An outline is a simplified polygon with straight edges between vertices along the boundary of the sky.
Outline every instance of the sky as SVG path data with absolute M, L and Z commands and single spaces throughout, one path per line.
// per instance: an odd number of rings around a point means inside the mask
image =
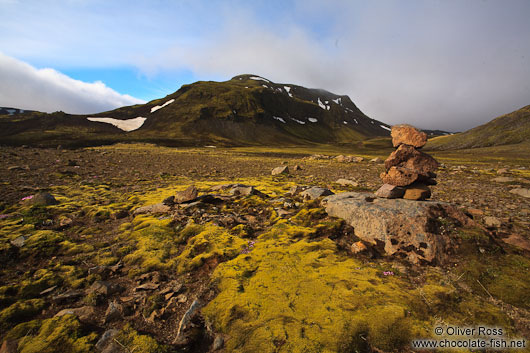
M 408 123 L 420 128 L 463 131 L 530 104 L 530 0 L 325 0 L 135 0 L 0 0 L 0 105 L 51 112 L 61 110 L 69 113 L 90 114 L 160 98 L 175 91 L 182 85 L 201 80 L 223 81 L 242 73 L 256 74 L 278 83 L 291 83 L 348 95 L 366 115 L 389 124 Z

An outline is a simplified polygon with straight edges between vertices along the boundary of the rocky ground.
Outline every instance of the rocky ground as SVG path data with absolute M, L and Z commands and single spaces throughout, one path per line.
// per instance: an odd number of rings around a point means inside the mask
M 382 249 L 362 242 L 349 222 L 329 216 L 320 201 L 325 192 L 374 192 L 381 184 L 382 161 L 389 151 L 364 154 L 361 158 L 323 154 L 220 149 L 175 149 L 141 145 L 120 145 L 76 150 L 19 148 L 1 148 L 0 189 L 0 335 L 4 352 L 91 352 L 238 351 L 242 352 L 341 351 L 408 351 L 412 337 L 431 337 L 434 323 L 502 326 L 513 336 L 530 338 L 527 272 L 530 268 L 530 197 L 530 161 L 476 156 L 467 159 L 434 155 L 441 163 L 431 199 L 451 203 L 471 221 L 468 225 L 439 218 L 436 231 L 456 239 L 457 245 L 445 264 L 416 263 L 384 255 Z M 272 174 L 274 168 L 288 166 L 289 173 Z M 307 191 L 305 187 L 322 187 Z

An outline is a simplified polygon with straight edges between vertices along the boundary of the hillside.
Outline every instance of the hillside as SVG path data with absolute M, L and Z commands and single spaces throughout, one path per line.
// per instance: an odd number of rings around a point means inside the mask
M 426 146 L 427 149 L 438 150 L 447 150 L 486 147 L 506 145 L 524 143 L 528 143 L 530 139 L 530 105 L 511 113 L 503 115 L 483 125 L 476 127 L 465 132 L 447 136 L 442 136 L 431 139 Z
M 140 105 L 129 106 L 93 115 L 72 115 L 61 112 L 49 114 L 34 112 L 0 116 L 0 143 L 11 145 L 35 145 L 52 146 L 93 145 L 117 142 L 152 142 L 165 145 L 184 146 L 223 145 L 227 146 L 262 145 L 341 144 L 356 143 L 365 139 L 389 136 L 389 125 L 369 118 L 358 109 L 348 96 L 335 94 L 319 89 L 310 89 L 290 84 L 277 84 L 259 76 L 239 75 L 225 82 L 201 81 L 181 87 L 178 91 L 163 98 Z

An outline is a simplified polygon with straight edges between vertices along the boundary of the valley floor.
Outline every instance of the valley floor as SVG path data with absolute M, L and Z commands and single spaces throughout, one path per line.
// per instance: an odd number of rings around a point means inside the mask
M 438 325 L 503 327 L 506 337 L 529 339 L 530 199 L 509 191 L 518 188 L 530 188 L 530 158 L 484 153 L 434 153 L 442 164 L 431 199 L 454 203 L 476 221 L 476 229 L 453 229 L 462 236 L 463 246 L 448 266 L 420 266 L 374 254 L 353 254 L 349 248 L 357 239 L 354 230 L 342 221 L 328 216 L 317 200 L 309 201 L 288 193 L 293 186 L 323 186 L 336 193 L 346 191 L 375 191 L 380 185 L 379 174 L 384 170 L 383 163 L 369 161 L 376 156 L 384 160 L 391 150 L 358 150 L 355 155 L 365 157 L 362 162 L 342 163 L 333 158 L 307 158 L 313 154 L 338 155 L 337 149 L 220 149 L 214 148 L 186 149 L 127 144 L 74 150 L 3 147 L 0 151 L 0 293 L 0 342 L 24 352 L 171 352 L 175 351 L 278 352 L 370 352 L 411 351 L 412 339 L 434 337 L 433 328 Z M 139 207 L 157 204 L 194 184 L 201 195 L 215 195 L 200 202 L 138 211 Z M 226 184 L 248 184 L 266 195 L 231 195 Z M 31 197 L 42 191 L 50 192 L 59 202 L 55 205 L 34 205 Z M 272 168 L 289 165 L 289 175 L 270 176 Z M 340 178 L 350 180 L 357 186 L 336 184 Z M 486 239 L 494 239 L 488 246 L 477 246 Z

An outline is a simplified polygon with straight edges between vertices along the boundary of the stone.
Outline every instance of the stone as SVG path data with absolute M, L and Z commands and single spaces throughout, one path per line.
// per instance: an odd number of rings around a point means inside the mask
M 179 345 L 185 342 L 185 332 L 190 325 L 191 321 L 193 317 L 200 308 L 201 306 L 200 302 L 196 298 L 192 303 L 189 308 L 185 313 L 179 323 L 177 334 L 173 342 L 174 345 Z
M 297 185 L 293 185 L 289 190 L 288 194 L 291 194 L 289 195 L 294 196 L 300 193 L 308 188 L 309 187 Z
M 521 196 L 526 198 L 530 198 L 530 189 L 526 188 L 516 188 L 509 191 L 509 192 L 513 194 Z
M 351 245 L 350 250 L 355 254 L 366 252 L 369 250 L 367 246 L 361 241 L 357 241 Z
M 72 315 L 76 316 L 79 320 L 80 321 L 86 323 L 95 321 L 94 320 L 95 315 L 95 311 L 94 307 L 90 306 L 82 306 L 84 307 L 74 308 L 70 308 L 64 309 L 55 314 L 55 317 L 60 317 L 66 315 Z
M 59 220 L 59 227 L 62 228 L 66 228 L 72 225 L 73 221 L 71 218 L 65 216 L 61 216 Z
M 162 204 L 164 203 L 161 203 L 157 204 L 145 206 L 140 207 L 134 210 L 133 215 L 146 214 L 147 214 L 167 213 L 171 210 L 169 206 Z
M 356 187 L 360 185 L 355 181 L 348 179 L 340 178 L 334 183 L 336 183 L 343 186 L 352 186 Z
M 492 216 L 488 216 L 483 218 L 486 227 L 493 228 L 497 228 L 502 226 L 502 221 L 497 218 Z
M 260 196 L 264 196 L 266 195 L 256 189 L 255 188 L 254 186 L 236 185 L 230 190 L 230 194 L 236 196 L 248 196 L 255 195 Z
M 149 282 L 140 285 L 134 288 L 134 291 L 149 290 L 155 290 L 159 288 L 160 286 L 160 285 L 156 283 Z
M 115 329 L 110 329 L 106 331 L 105 331 L 97 342 L 95 346 L 95 347 L 98 351 L 102 351 L 113 342 L 113 338 L 117 336 L 120 332 L 119 330 Z
M 104 323 L 108 323 L 114 321 L 120 320 L 122 317 L 123 307 L 118 303 L 114 301 L 110 301 L 104 316 Z
M 384 161 L 380 158 L 378 157 L 377 157 L 370 160 L 371 163 L 380 163 Z
M 507 183 L 514 182 L 515 180 L 514 178 L 510 177 L 496 177 L 498 178 L 494 178 L 493 181 L 501 183 Z
M 17 353 L 18 351 L 18 342 L 14 340 L 4 340 L 0 348 L 0 353 Z
M 497 174 L 508 174 L 509 172 L 510 171 L 506 168 L 500 168 L 502 169 L 497 170 Z
M 285 174 L 289 174 L 289 170 L 288 166 L 280 166 L 282 167 L 277 167 L 272 170 L 271 175 L 278 175 Z
M 87 289 L 86 294 L 88 295 L 92 294 L 105 296 L 106 297 L 120 292 L 124 289 L 123 288 L 117 284 L 111 283 L 104 281 L 96 281 Z
M 385 184 L 389 184 L 397 186 L 406 186 L 411 184 L 418 180 L 419 174 L 411 170 L 405 168 L 392 166 L 387 172 L 380 173 L 380 177 Z
M 421 148 L 426 144 L 427 140 L 427 134 L 418 130 L 414 127 L 410 125 L 404 124 L 399 125 L 394 125 L 391 130 L 392 142 L 393 146 L 396 147 L 400 146 L 402 144 L 413 146 L 417 148 Z
M 405 192 L 403 196 L 404 199 L 413 200 L 425 200 L 431 197 L 431 192 L 428 186 L 422 183 L 415 183 L 411 185 L 406 187 Z
M 18 248 L 20 248 L 24 246 L 25 245 L 26 237 L 21 235 L 22 236 L 19 236 L 13 240 L 10 241 L 10 244 Z
M 177 192 L 175 196 L 174 201 L 176 203 L 184 203 L 192 201 L 196 199 L 198 195 L 198 189 L 193 185 L 192 185 L 183 191 Z
M 221 349 L 224 345 L 224 341 L 223 337 L 219 334 L 217 334 L 214 339 L 212 346 L 212 351 L 216 351 Z
M 342 163 L 350 163 L 361 162 L 365 159 L 363 157 L 339 155 L 335 157 L 336 161 Z
M 438 224 L 438 218 L 441 217 L 452 220 L 460 225 L 470 227 L 476 225 L 471 219 L 455 207 L 447 203 L 428 201 L 414 201 L 399 199 L 393 199 L 375 198 L 375 194 L 367 193 L 346 192 L 326 197 L 322 200 L 322 204 L 330 216 L 342 218 L 354 228 L 356 236 L 371 245 L 382 248 L 386 254 L 408 259 L 411 263 L 422 264 L 420 263 L 441 264 L 448 262 L 453 243 L 459 241 L 443 233 L 443 226 Z
M 301 196 L 305 199 L 310 199 L 312 200 L 325 196 L 333 195 L 334 193 L 328 189 L 319 187 L 312 187 L 300 193 Z
M 33 205 L 40 206 L 44 206 L 55 205 L 59 203 L 55 198 L 54 196 L 49 193 L 45 192 L 40 192 L 35 195 L 34 196 L 31 201 Z
M 295 171 L 303 170 L 301 169 L 303 168 L 299 165 L 295 165 L 293 169 Z
M 527 251 L 530 251 L 530 240 L 529 240 L 522 236 L 517 234 L 511 234 L 506 238 L 502 238 L 502 241 L 513 246 L 523 249 Z
M 467 208 L 467 212 L 473 216 L 474 218 L 480 216 L 481 216 L 485 213 L 482 210 L 474 208 Z
M 402 187 L 389 184 L 384 184 L 377 190 L 375 194 L 377 197 L 391 199 L 399 198 L 403 197 L 403 196 L 405 192 L 405 188 Z
M 409 169 L 419 174 L 427 176 L 431 173 L 435 172 L 439 167 L 439 163 L 434 158 L 427 154 L 420 151 L 409 145 L 400 145 L 385 161 L 385 167 L 387 170 L 394 166 Z
M 84 295 L 84 292 L 80 290 L 70 290 L 58 295 L 57 295 L 52 298 L 53 301 L 57 303 L 61 303 L 69 301 L 73 301 L 76 300 Z

